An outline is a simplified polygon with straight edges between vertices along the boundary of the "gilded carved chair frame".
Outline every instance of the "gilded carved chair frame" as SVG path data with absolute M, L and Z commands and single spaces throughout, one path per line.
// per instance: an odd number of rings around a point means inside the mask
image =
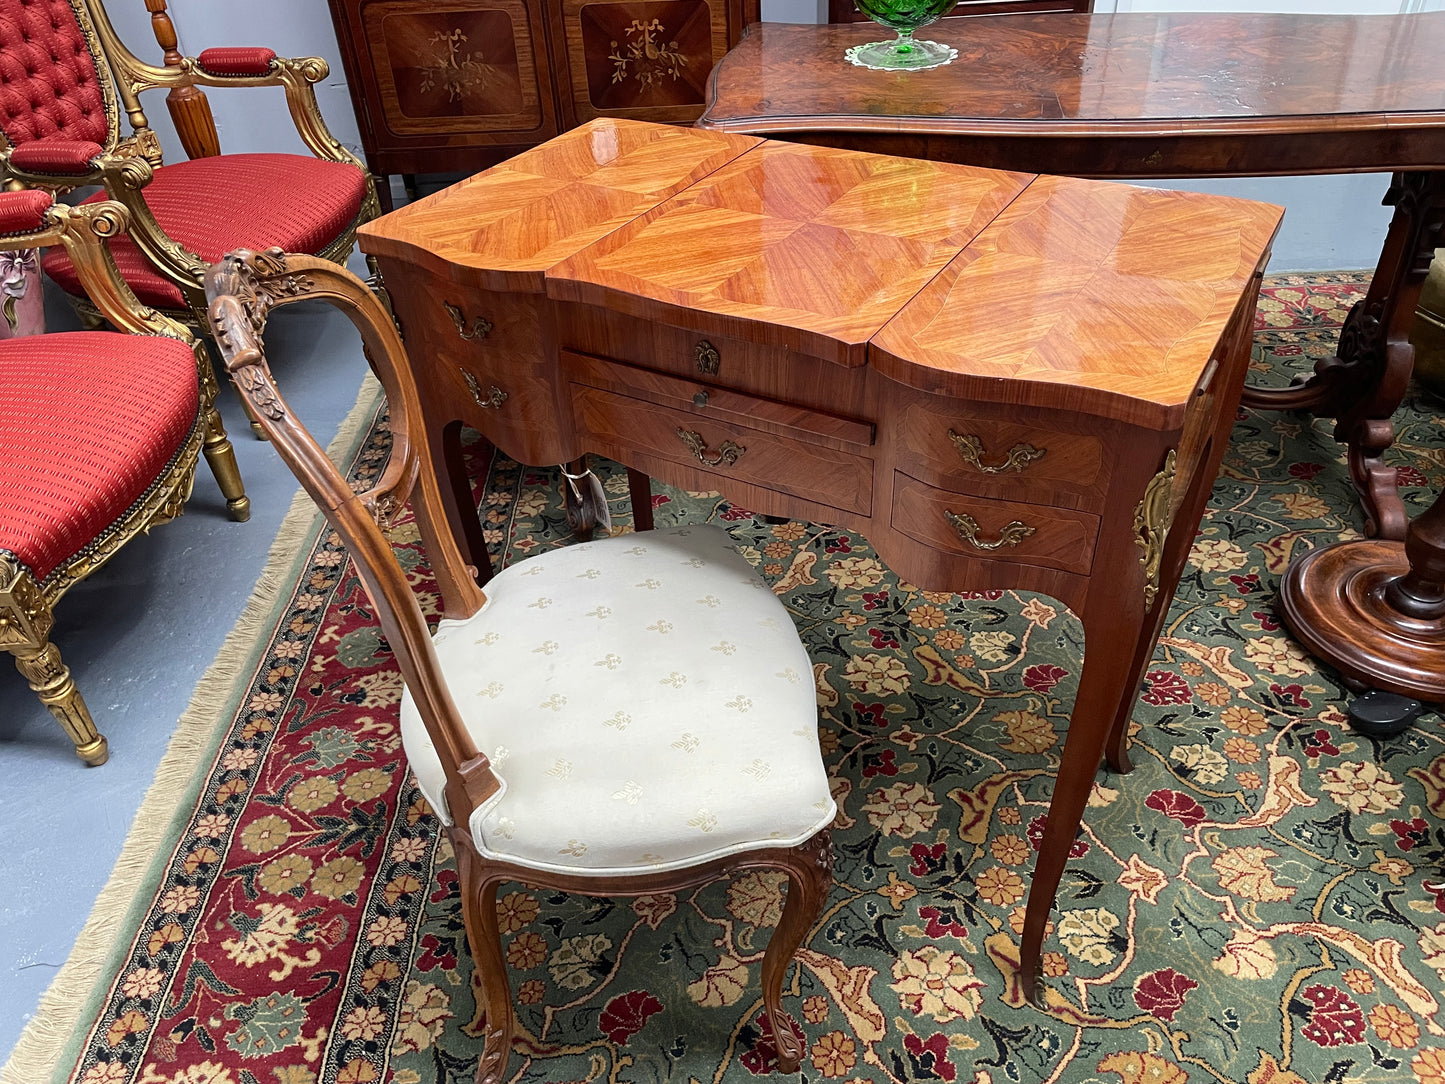
M 750 850 L 670 872 L 598 876 L 546 872 L 481 856 L 469 827 L 472 812 L 499 790 L 499 781 L 463 723 L 442 674 L 425 621 L 405 575 L 382 531 L 409 496 L 434 571 L 452 605 L 446 616 L 464 619 L 477 611 L 486 599 L 448 530 L 436 470 L 425 439 L 410 429 L 420 417 L 420 400 L 394 322 L 366 286 L 342 268 L 308 256 L 242 251 L 226 255 L 206 276 L 211 320 L 227 368 L 272 442 L 346 544 L 441 762 L 452 823 L 446 830 L 457 857 L 465 929 L 480 979 L 486 1015 L 485 1044 L 476 1073 L 477 1084 L 498 1084 L 505 1079 L 515 1023 L 495 904 L 499 884 L 515 881 L 579 894 L 633 896 L 679 891 L 748 869 L 771 869 L 785 873 L 790 883 L 782 916 L 764 956 L 761 980 L 764 1004 L 777 1044 L 780 1072 L 796 1072 L 804 1049 L 781 1015 L 781 989 L 789 962 L 822 912 L 832 881 L 833 852 L 827 827 L 796 847 Z M 270 309 L 305 299 L 326 300 L 344 311 L 356 327 L 389 400 L 393 450 L 385 471 L 369 490 L 354 492 L 282 400 L 265 359 L 262 334 Z
M 54 623 L 54 607 L 70 587 L 99 568 L 130 539 L 180 515 L 191 492 L 198 459 L 203 451 L 225 495 L 232 518 L 243 520 L 249 517 L 249 499 L 245 496 L 232 447 L 214 404 L 218 386 L 206 347 L 183 324 L 141 304 L 121 278 L 104 240 L 125 231 L 130 213 L 116 201 L 103 201 L 74 208 L 59 203 L 48 209 L 42 230 L 0 237 L 0 250 L 28 249 L 63 244 L 98 312 L 121 332 L 164 336 L 185 342 L 195 355 L 199 390 L 198 416 L 180 450 L 137 502 L 81 550 L 38 581 L 9 551 L 0 550 L 0 648 L 12 655 L 21 674 L 73 740 L 77 755 L 89 765 L 103 764 L 109 749 L 50 636 Z
M 160 144 L 140 103 L 139 93 L 148 89 L 278 87 L 283 88 L 291 118 L 304 145 L 319 159 L 355 165 L 365 174 L 365 192 L 356 218 L 317 256 L 343 265 L 354 247 L 357 228 L 381 214 L 374 180 L 363 162 L 335 139 L 322 117 L 313 86 L 329 76 L 329 64 L 320 57 L 276 58 L 263 75 L 225 75 L 206 71 L 195 57 L 183 56 L 173 65 L 148 64 L 133 54 L 116 33 L 101 0 L 69 0 L 95 64 L 107 115 L 108 138 L 86 173 L 44 173 L 24 171 L 10 163 L 11 145 L 0 132 L 0 174 L 7 189 L 41 188 L 59 195 L 77 188 L 100 185 L 130 213 L 129 235 L 158 271 L 177 285 L 190 311 L 167 311 L 168 315 L 208 333 L 203 279 L 209 264 L 163 231 L 146 203 L 143 190 L 163 161 Z M 94 301 L 77 298 L 72 300 L 83 319 L 96 324 L 104 315 Z M 120 118 L 123 108 L 133 134 L 122 136 Z

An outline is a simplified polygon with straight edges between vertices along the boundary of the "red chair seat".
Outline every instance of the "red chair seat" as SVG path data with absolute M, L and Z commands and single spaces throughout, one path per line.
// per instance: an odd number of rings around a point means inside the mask
M 9 550 L 40 580 L 99 536 L 143 496 L 185 442 L 199 415 L 199 395 L 195 356 L 188 345 L 175 339 L 104 332 L 71 332 L 0 341 L 0 550 Z
M 276 245 L 289 252 L 317 254 L 340 235 L 357 216 L 365 193 L 365 173 L 354 165 L 289 154 L 232 154 L 186 161 L 159 168 L 142 192 L 160 227 L 175 240 L 210 263 L 235 248 L 265 249 Z M 129 237 L 112 238 L 110 247 L 122 276 L 144 304 L 165 310 L 183 310 L 188 307 L 179 288 L 155 270 Z M 55 248 L 43 258 L 44 270 L 69 294 L 82 295 L 78 277 L 65 251 Z M 103 190 L 85 202 L 107 198 Z

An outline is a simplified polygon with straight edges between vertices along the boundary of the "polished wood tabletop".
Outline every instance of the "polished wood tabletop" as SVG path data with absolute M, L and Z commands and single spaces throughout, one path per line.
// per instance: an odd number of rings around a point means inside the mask
M 628 466 L 638 529 L 651 525 L 650 476 L 689 490 L 719 490 L 739 505 L 766 514 L 840 525 L 860 532 L 899 575 L 929 590 L 1023 589 L 1052 595 L 1079 616 L 1087 643 L 1083 669 L 1032 884 L 1017 959 L 999 958 L 1013 1004 L 1034 993 L 1047 918 L 1101 758 L 1126 772 L 1129 717 L 1228 439 L 1247 368 L 1257 285 L 1283 211 L 1269 204 L 767 141 L 718 142 L 718 135 L 600 119 L 500 168 L 362 227 L 361 248 L 377 257 L 416 376 L 429 452 L 446 470 L 447 524 L 484 576 L 488 553 L 460 453 L 464 423 L 518 461 L 544 465 L 604 454 Z M 436 569 L 446 613 L 457 615 L 476 586 Z M 969 697 L 981 691 L 945 664 L 930 681 Z
M 950 65 L 920 72 L 880 72 L 849 65 L 842 53 L 883 33 L 875 24 L 801 25 L 756 23 L 714 70 L 701 127 L 786 137 L 822 132 L 891 133 L 894 144 L 869 143 L 866 148 L 910 154 L 907 136 L 933 138 L 926 157 L 1026 169 L 1053 170 L 1077 175 L 1156 176 L 1337 172 L 1445 164 L 1445 11 L 1403 16 L 1344 16 L 1216 13 L 1026 14 L 945 21 L 919 33 L 958 48 L 960 56 Z M 1129 160 L 1080 163 L 1030 140 L 1075 136 L 1087 124 L 1134 142 Z M 1350 130 L 1335 162 L 1317 161 L 1299 139 Z M 1233 138 L 1234 154 L 1213 157 L 1220 136 Z M 993 153 L 977 140 L 1004 141 Z

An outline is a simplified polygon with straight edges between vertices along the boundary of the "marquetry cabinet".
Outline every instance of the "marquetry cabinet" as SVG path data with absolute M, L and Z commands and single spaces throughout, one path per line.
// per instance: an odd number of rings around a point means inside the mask
M 715 62 L 738 41 L 744 26 L 759 19 L 758 0 L 328 0 L 369 167 L 377 175 L 481 170 L 596 116 L 690 124 L 703 112 L 706 80 Z

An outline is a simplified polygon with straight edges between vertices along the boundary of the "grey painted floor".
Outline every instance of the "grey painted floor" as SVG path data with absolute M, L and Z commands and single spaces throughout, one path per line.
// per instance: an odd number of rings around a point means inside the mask
M 86 769 L 74 757 L 68 740 L 7 661 L 0 659 L 0 1062 L 4 1061 L 68 951 L 108 876 L 179 715 L 247 600 L 297 485 L 267 444 L 252 439 L 233 393 L 227 387 L 220 401 L 254 508 L 250 523 L 232 524 L 204 463 L 198 473 L 195 494 L 184 517 L 128 544 L 102 571 L 70 591 L 59 608 L 55 637 L 111 746 L 111 761 L 99 769 Z M 1385 177 L 1201 182 L 1191 186 L 1289 204 L 1271 270 L 1366 265 L 1377 254 L 1389 213 L 1377 206 Z M 365 367 L 353 330 L 341 315 L 320 307 L 286 310 L 274 316 L 267 340 L 278 380 L 298 413 L 324 446 L 353 404 Z M 76 326 L 63 301 L 49 305 L 51 330 Z
M 269 445 L 253 438 L 232 388 L 224 386 L 220 403 L 253 508 L 251 521 L 240 525 L 227 519 L 222 497 L 203 460 L 197 473 L 195 491 L 183 517 L 129 543 L 99 572 L 70 590 L 59 604 L 54 637 L 111 748 L 110 761 L 88 770 L 73 754 L 71 743 L 5 657 L 0 659 L 0 1050 L 2 1064 L 79 932 L 112 867 L 180 713 L 247 601 L 297 484 Z M 366 368 L 358 339 L 344 315 L 318 303 L 274 314 L 268 332 L 268 351 L 282 391 L 324 447 L 353 405 Z M 75 325 L 63 301 L 48 306 L 51 331 Z

